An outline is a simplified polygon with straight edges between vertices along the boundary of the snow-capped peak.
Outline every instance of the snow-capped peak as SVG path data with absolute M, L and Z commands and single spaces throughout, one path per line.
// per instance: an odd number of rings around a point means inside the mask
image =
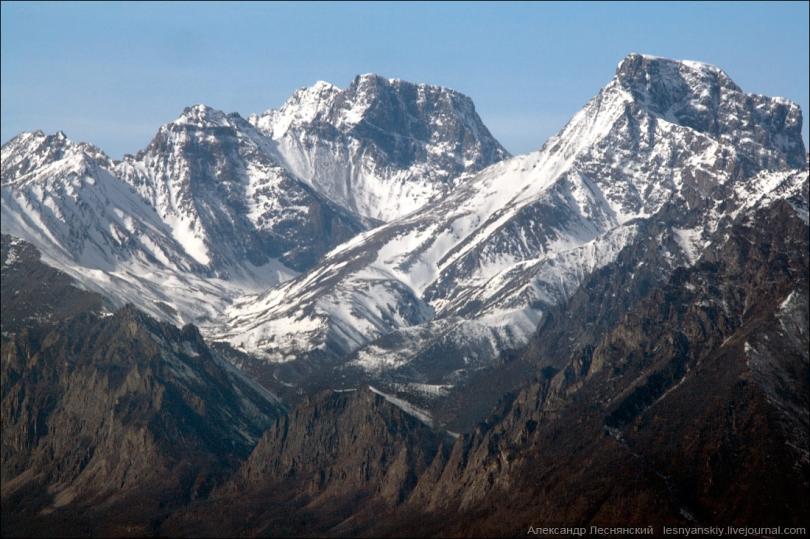
M 746 162 L 741 164 L 749 175 L 764 166 L 768 168 L 798 168 L 805 164 L 805 151 L 801 136 L 802 114 L 799 105 L 786 99 L 746 93 L 721 69 L 710 64 L 691 60 L 677 60 L 633 53 L 624 58 L 617 67 L 615 81 L 617 86 L 628 93 L 636 105 L 661 120 L 686 127 L 720 141 L 731 143 Z
M 616 76 L 539 151 L 503 161 L 471 175 L 444 196 L 435 196 L 415 212 L 396 218 L 331 252 L 319 265 L 281 287 L 234 304 L 221 337 L 249 350 L 265 353 L 269 360 L 284 361 L 316 349 L 348 358 L 353 365 L 372 370 L 407 368 L 419 373 L 458 372 L 525 341 L 543 317 L 546 307 L 565 301 L 591 272 L 609 263 L 664 211 L 673 241 L 668 264 L 692 264 L 704 249 L 703 227 L 710 231 L 716 222 L 715 201 L 731 198 L 723 194 L 741 184 L 745 193 L 756 174 L 787 170 L 804 164 L 800 111 L 781 100 L 745 93 L 720 70 L 708 65 L 631 54 L 620 63 Z M 425 107 L 435 106 L 431 127 L 465 119 L 464 104 L 438 89 L 368 77 L 358 78 L 339 100 L 338 114 L 363 104 L 362 113 L 345 134 L 378 133 L 393 124 L 406 124 Z M 378 144 L 384 152 L 401 141 L 382 139 Z
M 203 104 L 196 104 L 185 108 L 180 116 L 170 124 L 175 125 L 208 126 L 225 126 L 229 125 L 229 115 L 222 111 Z
M 689 60 L 676 60 L 667 58 L 631 53 L 618 64 L 616 76 L 622 85 L 638 97 L 654 100 L 664 97 L 679 98 L 692 94 L 705 94 L 722 89 L 727 91 L 741 93 L 742 91 L 722 69 L 707 63 Z
M 430 200 L 447 192 L 455 178 L 473 172 L 509 156 L 482 123 L 471 100 L 462 94 L 445 88 L 385 78 L 375 74 L 357 75 L 346 90 L 327 83 L 320 83 L 299 90 L 278 109 L 249 117 L 249 122 L 275 142 L 281 159 L 289 170 L 327 197 L 347 209 L 364 217 L 387 220 L 409 213 Z
M 366 73 L 355 76 L 350 86 L 361 87 L 379 86 L 384 87 L 406 87 L 427 89 L 437 93 L 452 94 L 468 99 L 469 97 L 453 89 L 439 85 L 426 83 L 422 82 L 418 83 L 411 82 L 400 78 L 393 78 L 387 77 L 374 73 Z
M 312 91 L 321 92 L 330 92 L 335 90 L 339 91 L 340 89 L 335 85 L 327 81 L 319 80 L 314 83 L 309 89 Z
M 2 146 L 2 181 L 3 185 L 26 180 L 30 174 L 47 166 L 57 166 L 63 169 L 68 168 L 76 172 L 83 172 L 89 166 L 99 165 L 110 168 L 112 162 L 106 154 L 98 148 L 86 143 L 76 143 L 69 139 L 62 130 L 52 135 L 47 135 L 39 129 L 33 132 L 23 132 Z
M 322 113 L 330 108 L 335 96 L 341 92 L 340 88 L 328 82 L 318 81 L 314 85 L 296 90 L 288 100 L 278 110 L 270 109 L 259 115 L 251 115 L 248 120 L 258 128 L 274 138 L 282 137 L 292 124 L 312 123 Z
M 631 52 L 617 64 L 617 74 L 621 72 L 623 67 L 629 63 L 639 62 L 639 60 L 649 66 L 657 64 L 674 65 L 681 65 L 686 66 L 696 71 L 701 71 L 712 72 L 725 78 L 731 80 L 724 70 L 715 65 L 702 61 L 683 59 L 676 59 L 667 57 Z

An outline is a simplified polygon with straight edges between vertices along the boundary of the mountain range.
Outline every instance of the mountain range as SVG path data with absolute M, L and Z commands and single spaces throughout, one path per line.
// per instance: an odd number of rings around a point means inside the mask
M 810 517 L 798 501 L 810 494 L 808 311 L 808 161 L 799 106 L 785 99 L 746 93 L 722 70 L 709 64 L 630 54 L 618 64 L 615 75 L 559 132 L 534 153 L 512 157 L 487 130 L 468 97 L 445 88 L 362 74 L 345 90 L 324 82 L 297 91 L 279 108 L 245 118 L 196 104 L 159 130 L 146 149 L 115 162 L 93 145 L 71 141 L 63 134 L 23 133 L 2 146 L 3 318 L 3 535 L 49 534 L 54 524 L 76 535 L 522 535 L 531 523 L 804 525 Z

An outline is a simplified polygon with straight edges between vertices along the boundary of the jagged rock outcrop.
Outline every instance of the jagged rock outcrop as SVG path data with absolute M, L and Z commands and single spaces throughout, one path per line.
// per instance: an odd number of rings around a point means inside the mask
M 437 515 L 461 512 L 478 518 L 436 531 L 464 534 L 517 533 L 539 520 L 551 524 L 576 522 L 610 525 L 639 525 L 653 521 L 694 525 L 727 523 L 757 525 L 807 522 L 808 516 L 798 504 L 810 488 L 806 411 L 810 396 L 807 320 L 808 244 L 807 224 L 789 203 L 782 201 L 744 217 L 730 230 L 728 239 L 693 268 L 676 270 L 668 282 L 637 303 L 591 348 L 580 350 L 558 373 L 550 372 L 506 402 L 490 420 L 455 445 L 440 474 L 425 478 L 415 490 L 413 507 L 429 507 Z
M 401 502 L 410 492 L 418 477 L 432 460 L 440 436 L 418 419 L 395 407 L 382 396 L 365 387 L 359 390 L 339 393 L 325 392 L 309 398 L 288 415 L 280 418 L 267 430 L 240 470 L 234 483 L 240 490 L 257 485 L 292 483 L 300 494 L 337 497 L 348 491 L 378 495 L 392 502 Z
M 112 535 L 154 533 L 154 522 L 161 512 L 204 496 L 236 470 L 267 426 L 283 411 L 272 396 L 209 350 L 194 326 L 179 329 L 156 321 L 128 306 L 113 313 L 105 312 L 102 297 L 75 289 L 66 275 L 44 268 L 31 253 L 32 247 L 3 236 L 3 276 L 0 415 L 2 419 L 2 485 L 3 535 L 75 534 Z M 23 288 L 18 295 L 9 287 L 19 271 L 33 277 L 44 275 L 50 280 Z M 17 316 L 30 301 L 41 310 L 37 320 Z M 12 261 L 9 252 L 19 253 Z
M 510 155 L 491 135 L 479 117 L 470 98 L 450 89 L 424 84 L 414 84 L 397 79 L 387 79 L 375 74 L 365 74 L 356 78 L 344 91 L 324 81 L 299 90 L 279 109 L 251 116 L 249 120 L 276 143 L 278 152 L 288 168 L 330 199 L 361 216 L 386 221 L 400 217 L 448 193 L 460 176 L 478 171 Z
M 287 415 L 278 418 L 266 432 L 228 484 L 217 489 L 205 503 L 176 512 L 164 522 L 162 532 L 174 535 L 207 535 L 240 533 L 249 535 L 282 534 L 310 536 L 327 534 L 352 535 L 368 527 L 368 520 L 379 514 L 391 514 L 408 499 L 418 481 L 442 452 L 446 452 L 452 442 L 450 435 L 438 432 L 393 404 L 372 389 L 365 387 L 354 391 L 338 392 L 326 391 L 307 398 Z M 215 507 L 219 517 L 215 521 L 208 517 Z

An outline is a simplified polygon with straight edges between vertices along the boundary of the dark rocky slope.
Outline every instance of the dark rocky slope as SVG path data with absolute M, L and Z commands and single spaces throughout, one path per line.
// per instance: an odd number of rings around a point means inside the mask
M 802 502 L 810 491 L 807 435 L 810 374 L 807 349 L 808 245 L 807 226 L 787 203 L 780 203 L 735 226 L 727 242 L 691 270 L 678 269 L 668 283 L 635 306 L 592 350 L 584 349 L 556 374 L 540 380 L 521 392 L 488 423 L 456 443 L 440 474 L 423 479 L 409 503 L 414 509 L 426 507 L 435 515 L 468 514 L 419 530 L 447 534 L 523 534 L 531 523 L 630 525 L 673 523 L 772 525 L 807 524 L 810 518 Z
M 2 418 L 2 535 L 140 535 L 153 533 L 165 512 L 204 495 L 234 472 L 280 409 L 270 396 L 209 350 L 193 325 L 180 329 L 157 322 L 129 306 L 111 314 L 103 311 L 101 297 L 74 288 L 67 277 L 40 264 L 33 247 L 3 236 L 2 354 L 1 358 L 2 392 L 0 411 Z M 37 320 L 19 315 L 30 303 L 37 306 Z M 28 286 L 11 291 L 18 275 L 28 275 Z M 19 254 L 11 260 L 7 253 L 11 248 Z
M 2 297 L 2 328 L 4 333 L 16 331 L 30 325 L 39 325 L 63 319 L 82 312 L 101 313 L 106 303 L 101 296 L 86 292 L 72 285 L 72 280 L 63 273 L 40 262 L 40 255 L 36 248 L 28 243 L 4 234 L 0 244 L 0 260 L 2 260 L 2 280 L 0 284 L 0 297 Z
M 163 521 L 161 534 L 190 535 L 485 536 L 524 535 L 530 525 L 782 525 L 807 525 L 810 518 L 802 503 L 810 493 L 807 431 L 810 400 L 810 364 L 808 360 L 808 269 L 810 246 L 806 224 L 789 202 L 782 201 L 742 216 L 727 232 L 727 237 L 693 267 L 676 269 L 662 284 L 651 278 L 648 289 L 600 335 L 575 341 L 566 361 L 533 357 L 541 348 L 529 348 L 523 361 L 543 366 L 534 382 L 501 403 L 488 420 L 455 441 L 428 428 L 368 390 L 321 394 L 306 401 L 271 427 L 230 482 Z
M 288 415 L 277 419 L 265 433 L 251 454 L 228 484 L 218 489 L 211 498 L 177 513 L 163 524 L 161 533 L 172 535 L 232 535 L 236 533 L 252 536 L 323 535 L 352 535 L 363 532 L 377 515 L 389 515 L 409 497 L 416 485 L 439 453 L 446 452 L 453 440 L 448 435 L 437 433 L 414 417 L 404 412 L 366 386 L 356 391 L 338 392 L 327 391 L 306 399 Z M 208 518 L 214 511 L 218 515 L 215 520 Z

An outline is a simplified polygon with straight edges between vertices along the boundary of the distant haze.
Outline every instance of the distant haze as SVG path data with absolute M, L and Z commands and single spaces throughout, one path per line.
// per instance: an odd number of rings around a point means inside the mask
M 514 154 L 536 150 L 612 77 L 617 62 L 630 51 L 709 62 L 723 68 L 745 91 L 788 98 L 799 103 L 805 115 L 804 140 L 808 141 L 808 3 L 503 3 L 300 3 L 12 3 L 2 3 L 2 142 L 25 130 L 65 131 L 70 138 L 96 144 L 116 159 L 145 147 L 160 125 L 177 117 L 186 105 L 200 103 L 245 116 L 281 105 L 295 89 L 323 79 L 345 88 L 357 74 L 367 72 L 450 87 L 469 95 L 492 133 Z

